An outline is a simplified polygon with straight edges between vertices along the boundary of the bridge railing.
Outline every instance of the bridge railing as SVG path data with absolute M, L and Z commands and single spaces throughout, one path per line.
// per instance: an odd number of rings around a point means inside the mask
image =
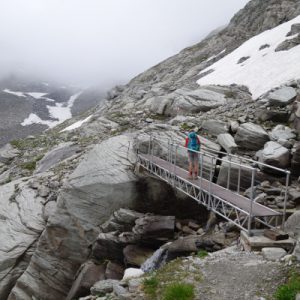
M 283 229 L 286 216 L 286 207 L 288 196 L 288 188 L 290 176 L 290 171 L 286 170 L 251 159 L 246 157 L 242 157 L 234 154 L 227 153 L 203 146 L 202 145 L 200 151 L 188 150 L 199 154 L 199 178 L 201 183 L 203 178 L 209 180 L 209 190 L 213 182 L 237 194 L 247 196 L 251 201 L 249 223 L 249 229 L 252 221 L 252 208 L 253 204 L 256 200 L 256 191 L 261 182 L 267 179 L 276 180 L 280 180 L 282 184 L 281 194 L 283 198 L 283 208 L 282 227 Z M 153 135 L 149 135 L 147 151 L 150 157 L 155 155 L 164 159 L 174 166 L 174 175 L 176 175 L 176 166 L 187 169 L 188 165 L 188 161 L 187 148 L 178 142 L 171 139 L 162 139 Z M 270 203 L 262 203 L 267 206 Z M 268 173 L 275 173 L 269 176 Z

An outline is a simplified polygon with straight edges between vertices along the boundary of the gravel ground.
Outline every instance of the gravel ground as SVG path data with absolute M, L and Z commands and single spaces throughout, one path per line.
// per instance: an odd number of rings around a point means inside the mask
M 264 260 L 262 256 L 256 253 L 241 252 L 236 248 L 229 248 L 225 250 L 217 252 L 204 259 L 194 258 L 188 258 L 187 268 L 197 268 L 202 274 L 203 280 L 196 284 L 196 300 L 248 300 L 260 299 L 260 297 L 271 300 L 274 293 L 279 285 L 283 284 L 290 268 L 282 262 L 272 262 Z

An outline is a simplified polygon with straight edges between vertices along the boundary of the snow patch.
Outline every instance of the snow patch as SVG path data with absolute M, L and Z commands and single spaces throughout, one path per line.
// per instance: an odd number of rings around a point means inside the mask
M 215 55 L 212 56 L 205 61 L 206 62 L 208 62 L 214 59 L 215 58 L 216 58 L 222 54 L 227 50 L 225 49 L 223 50 L 219 53 Z
M 287 39 L 286 35 L 291 29 L 291 25 L 300 22 L 300 15 L 292 20 L 282 24 L 270 30 L 268 30 L 248 40 L 238 48 L 212 65 L 200 72 L 202 74 L 212 69 L 215 71 L 208 74 L 197 81 L 198 85 L 208 85 L 213 84 L 224 85 L 237 84 L 247 86 L 255 99 L 270 90 L 293 80 L 300 78 L 300 70 L 298 62 L 300 61 L 300 45 L 285 51 L 274 52 L 277 46 Z M 236 64 L 239 58 L 250 56 L 246 64 L 240 65 Z M 268 43 L 270 47 L 263 49 L 259 51 L 260 46 Z
M 82 92 L 80 92 L 76 94 L 72 96 L 71 96 L 67 103 L 57 103 L 53 106 L 47 105 L 47 108 L 49 112 L 49 114 L 52 118 L 57 119 L 57 121 L 45 120 L 40 119 L 36 114 L 31 113 L 20 125 L 25 126 L 33 124 L 35 124 L 33 123 L 46 125 L 51 128 L 59 124 L 72 117 L 71 109 L 75 101 L 81 93 Z M 52 99 L 44 98 L 51 101 Z
M 12 91 L 8 89 L 4 89 L 3 92 L 7 93 L 12 94 L 19 97 L 26 97 L 23 92 L 18 92 Z
M 51 127 L 52 124 L 56 122 L 43 120 L 40 117 L 33 113 L 31 113 L 21 124 L 22 126 L 26 126 L 34 124 L 39 124 L 46 125 L 50 127 Z
M 28 93 L 27 94 L 36 99 L 44 98 L 42 97 L 44 96 L 48 93 L 46 93 L 32 92 Z
M 82 124 L 86 123 L 87 122 L 91 119 L 92 116 L 87 117 L 86 119 L 78 121 L 79 122 L 76 122 L 73 124 L 67 127 L 61 131 L 60 132 L 70 131 L 78 128 L 82 126 Z

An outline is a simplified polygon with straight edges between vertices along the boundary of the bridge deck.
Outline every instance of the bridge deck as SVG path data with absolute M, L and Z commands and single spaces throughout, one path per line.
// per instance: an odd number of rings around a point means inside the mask
M 226 201 L 243 210 L 247 213 L 250 213 L 251 208 L 251 200 L 243 196 L 226 189 L 223 187 L 214 183 L 211 183 L 207 180 L 203 178 L 198 178 L 197 180 L 193 180 L 187 179 L 188 175 L 187 171 L 170 163 L 158 157 L 145 154 L 140 154 L 141 157 L 157 165 L 157 166 L 166 170 L 171 174 L 175 174 L 176 176 L 185 180 L 196 186 L 200 191 L 200 189 L 208 192 L 210 190 L 213 195 L 218 197 Z M 252 217 L 260 217 L 277 216 L 281 215 L 280 213 L 267 207 L 253 201 L 252 210 Z

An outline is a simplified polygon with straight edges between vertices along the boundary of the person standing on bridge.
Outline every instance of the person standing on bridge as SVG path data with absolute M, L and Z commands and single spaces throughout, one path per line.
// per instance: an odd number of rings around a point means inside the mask
M 201 142 L 197 134 L 192 130 L 188 135 L 185 142 L 185 146 L 188 150 L 189 171 L 188 179 L 197 179 L 199 171 L 199 154 Z M 194 173 L 194 178 L 193 176 Z

